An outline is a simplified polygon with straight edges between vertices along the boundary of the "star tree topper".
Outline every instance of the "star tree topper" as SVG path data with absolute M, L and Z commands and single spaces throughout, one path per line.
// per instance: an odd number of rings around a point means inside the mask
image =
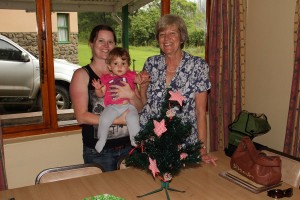
M 174 91 L 169 91 L 169 94 L 172 96 L 168 99 L 170 100 L 177 101 L 180 105 L 181 107 L 182 105 L 182 101 L 186 100 L 187 99 L 183 96 L 181 94 L 179 91 L 173 92 Z

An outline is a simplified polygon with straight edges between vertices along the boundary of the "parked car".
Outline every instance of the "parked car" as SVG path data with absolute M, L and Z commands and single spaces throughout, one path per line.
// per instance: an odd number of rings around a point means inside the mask
M 39 60 L 32 54 L 14 42 L 2 35 L 0 35 L 0 104 L 5 105 L 15 105 L 24 104 L 29 105 L 33 108 L 37 108 L 41 109 L 42 105 L 41 99 L 40 80 L 40 73 Z M 54 59 L 54 70 L 56 93 L 56 101 L 57 109 L 67 109 L 71 108 L 71 103 L 69 93 L 69 85 L 74 72 L 74 71 L 80 67 L 65 60 L 59 59 Z

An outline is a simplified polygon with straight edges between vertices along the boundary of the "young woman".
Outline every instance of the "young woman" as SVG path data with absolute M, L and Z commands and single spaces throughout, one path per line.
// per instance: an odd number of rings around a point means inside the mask
M 102 151 L 99 153 L 95 150 L 95 146 L 98 140 L 97 133 L 99 117 L 101 121 L 101 114 L 104 109 L 104 105 L 103 98 L 98 98 L 95 93 L 95 89 L 92 84 L 92 80 L 96 79 L 97 80 L 104 74 L 109 74 L 110 72 L 105 61 L 107 59 L 109 52 L 116 46 L 116 36 L 113 29 L 109 26 L 105 25 L 97 25 L 92 31 L 89 39 L 89 43 L 92 53 L 91 63 L 79 69 L 74 74 L 70 86 L 70 93 L 77 122 L 82 125 L 83 157 L 85 163 L 97 163 L 101 165 L 105 171 L 109 171 L 116 170 L 118 160 L 129 152 L 131 148 L 128 131 L 126 126 L 121 126 L 116 124 L 125 124 L 125 120 L 126 112 L 119 118 L 114 121 L 115 126 L 112 126 L 105 145 Z M 137 110 L 141 110 L 142 104 L 135 91 L 132 91 L 128 83 L 125 83 L 124 86 L 115 85 L 114 89 L 110 91 L 118 94 L 118 98 L 128 98 L 131 104 L 135 106 Z

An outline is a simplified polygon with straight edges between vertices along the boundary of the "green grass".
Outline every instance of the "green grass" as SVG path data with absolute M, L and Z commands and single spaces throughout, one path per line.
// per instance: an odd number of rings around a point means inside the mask
M 132 62 L 131 67 L 133 70 L 133 66 L 135 71 L 141 71 L 145 62 L 147 58 L 154 55 L 158 55 L 160 53 L 159 48 L 143 46 L 144 47 L 138 47 L 130 46 L 129 49 L 130 54 Z M 86 44 L 82 43 L 80 43 L 78 49 L 78 54 L 79 64 L 80 66 L 84 66 L 89 63 L 90 63 L 91 53 L 90 47 Z M 204 58 L 204 47 L 193 47 L 191 48 L 185 48 L 184 50 L 192 54 L 192 55 L 199 56 L 203 58 Z
M 84 66 L 90 63 L 91 54 L 91 50 L 87 43 L 79 43 L 78 48 L 78 56 L 79 64 L 80 66 Z
M 143 67 L 144 63 L 149 56 L 155 55 L 159 54 L 159 49 L 154 47 L 136 47 L 130 46 L 129 49 L 130 54 L 132 62 L 131 67 L 131 69 L 135 68 L 136 71 L 141 71 Z M 86 44 L 82 44 L 79 44 L 78 51 L 79 66 L 84 66 L 89 63 L 90 63 L 91 53 L 90 47 Z
M 140 71 L 141 71 L 145 62 L 147 58 L 154 55 L 158 55 L 160 52 L 159 48 L 151 47 L 138 47 L 130 46 L 129 49 L 130 54 L 132 61 L 132 65 L 130 65 L 136 69 L 133 70 Z M 131 69 L 133 69 L 132 67 Z

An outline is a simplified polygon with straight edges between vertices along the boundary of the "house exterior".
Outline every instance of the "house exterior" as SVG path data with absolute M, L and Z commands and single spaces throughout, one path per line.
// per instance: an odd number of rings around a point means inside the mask
M 0 9 L 0 34 L 1 34 L 9 38 L 35 55 L 38 55 L 37 28 L 36 15 L 34 12 L 27 12 L 24 10 L 12 10 Z M 52 12 L 53 50 L 54 58 L 58 58 L 67 60 L 73 63 L 78 64 L 78 23 L 77 12 Z

